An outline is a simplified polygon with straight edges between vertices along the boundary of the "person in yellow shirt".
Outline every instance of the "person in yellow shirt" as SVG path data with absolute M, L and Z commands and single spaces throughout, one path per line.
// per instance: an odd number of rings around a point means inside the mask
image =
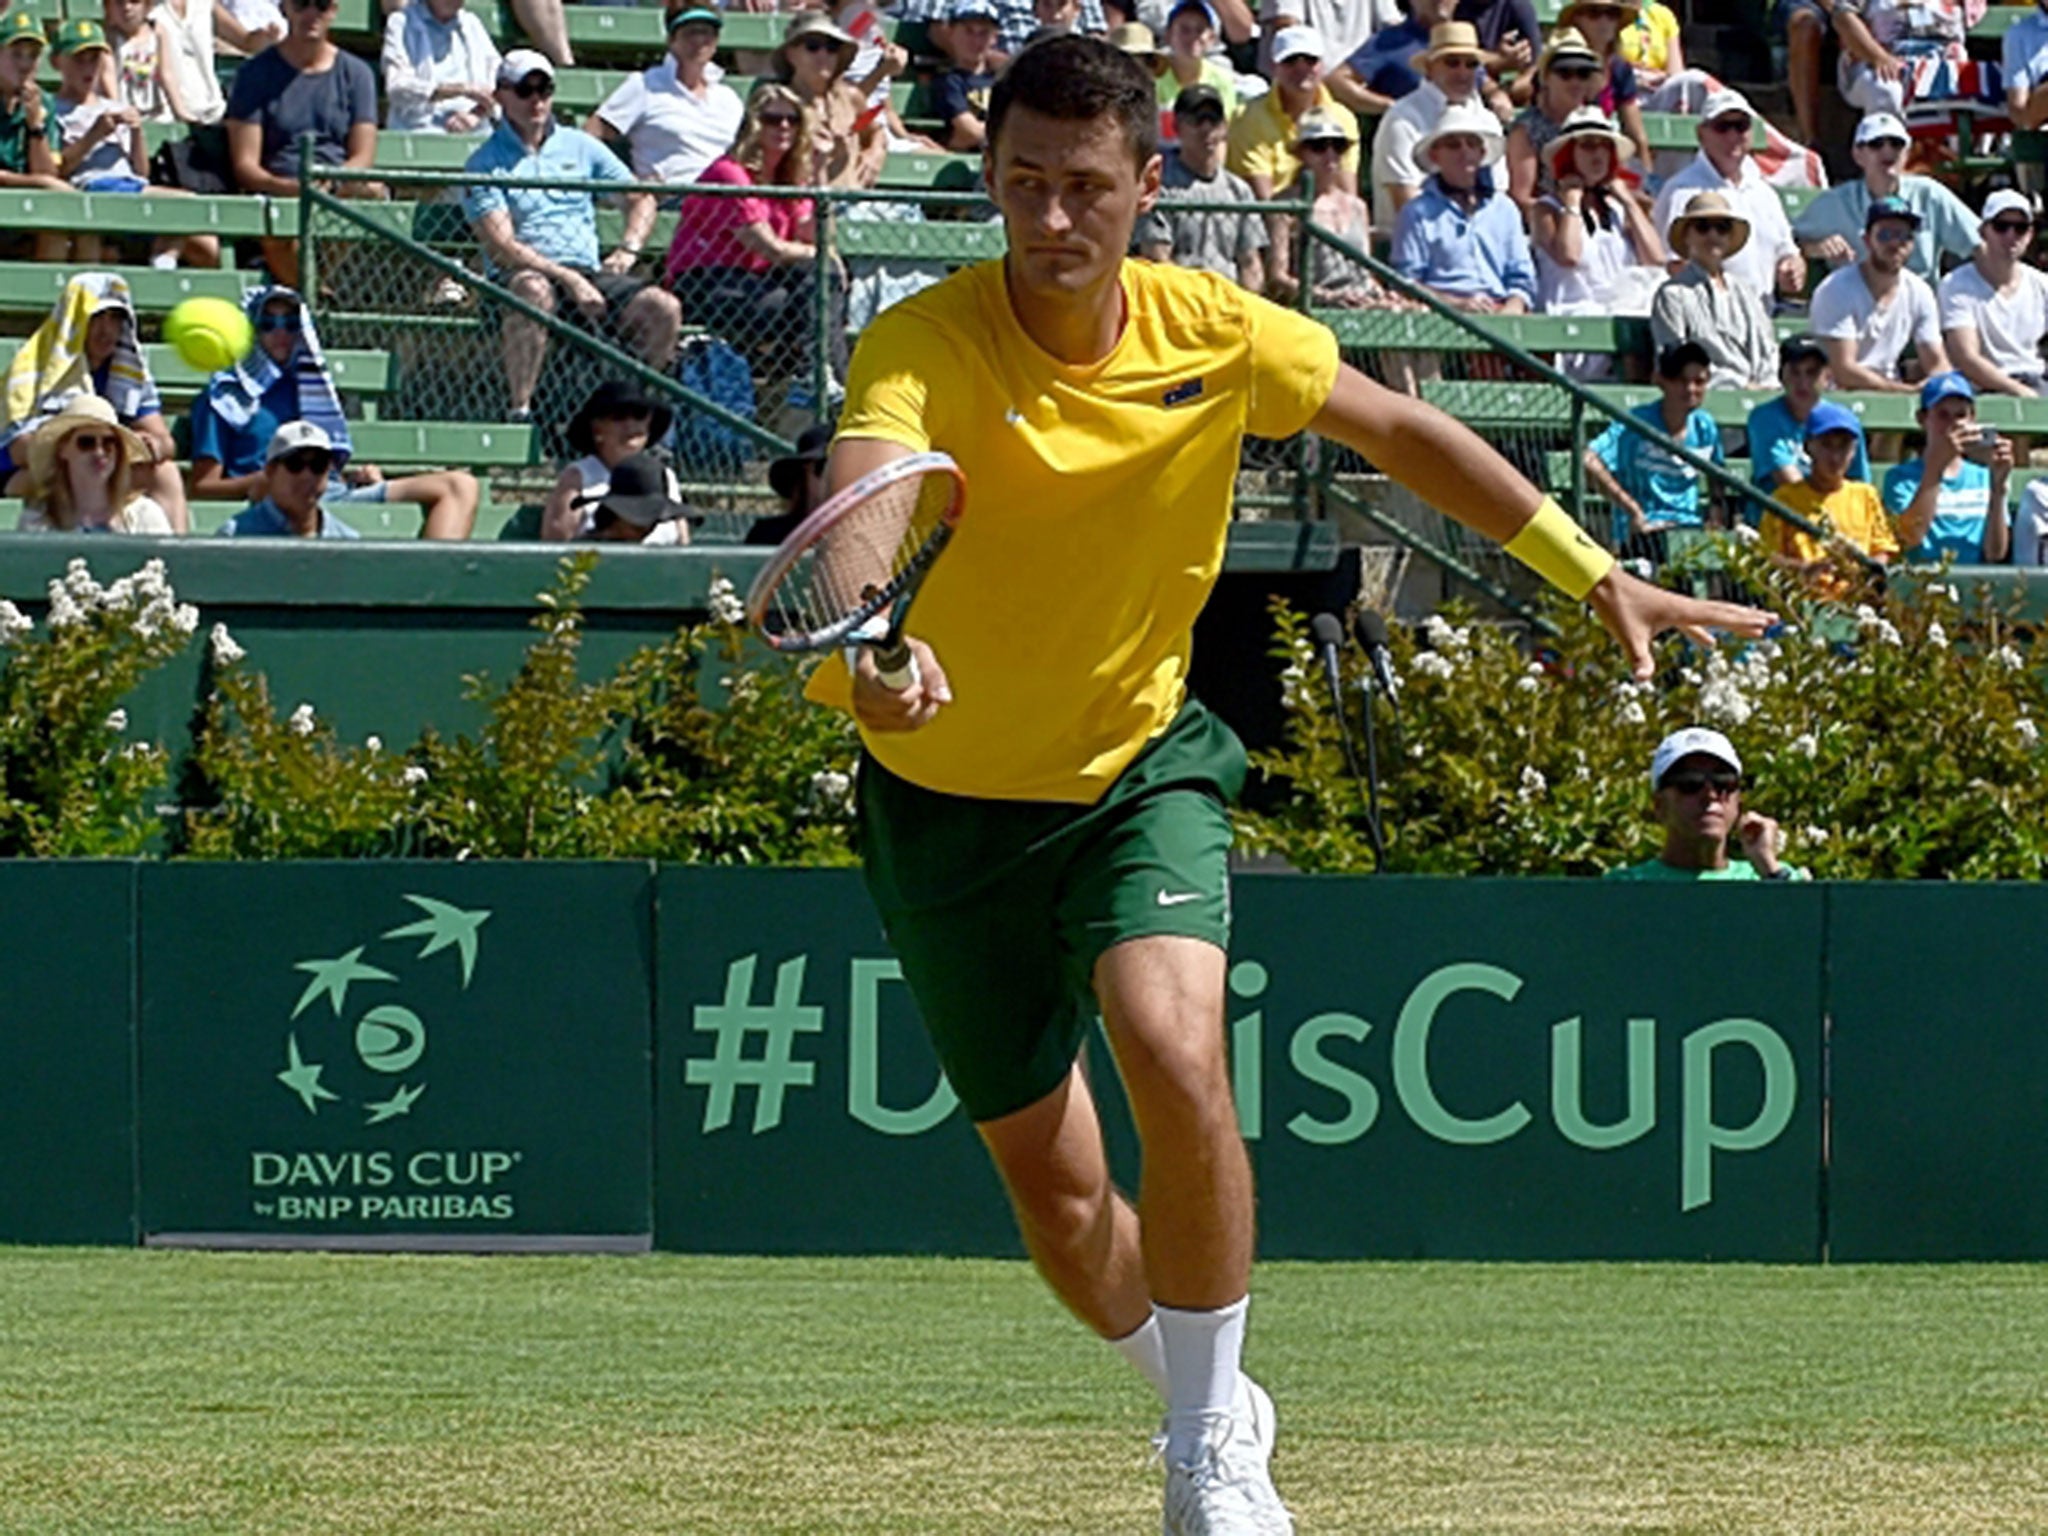
M 1896 532 L 1874 485 L 1846 478 L 1848 469 L 1863 441 L 1861 424 L 1852 412 L 1835 402 L 1822 401 L 1809 414 L 1804 437 L 1811 467 L 1804 480 L 1779 489 L 1776 494 L 1785 506 L 1828 531 L 1828 539 L 1817 538 L 1774 514 L 1766 513 L 1760 529 L 1766 549 L 1778 563 L 1797 572 L 1818 596 L 1837 600 L 1853 592 L 1865 576 L 1860 555 L 1887 565 L 1901 553 Z
M 1655 90 L 1669 79 L 1685 71 L 1680 23 L 1672 9 L 1658 0 L 1649 0 L 1623 26 L 1619 41 L 1622 57 L 1635 68 L 1638 87 L 1645 93 Z M 1568 25 L 1561 16 L 1557 25 Z
M 1295 152 L 1299 120 L 1310 110 L 1319 108 L 1341 122 L 1352 145 L 1341 162 L 1346 190 L 1356 193 L 1360 135 L 1355 115 L 1335 98 L 1322 79 L 1325 47 L 1320 31 L 1306 24 L 1283 28 L 1276 34 L 1273 49 L 1273 87 L 1241 110 L 1232 121 L 1226 168 L 1245 179 L 1262 200 L 1287 193 L 1300 173 L 1300 162 Z
M 1594 607 L 1647 678 L 1656 631 L 1762 633 L 1768 614 L 1679 596 L 1636 580 L 1468 428 L 1341 365 L 1332 333 L 1211 273 L 1125 259 L 1136 222 L 1160 195 L 1155 85 L 1141 66 L 1102 40 L 1070 35 L 1037 42 L 1019 54 L 991 93 L 984 172 L 1007 235 L 1007 253 L 896 304 L 862 333 L 827 473 L 835 489 L 914 451 L 944 450 L 966 474 L 968 513 L 923 585 L 909 627 L 917 678 L 901 690 L 884 683 L 867 648 L 818 668 L 812 694 L 853 711 L 864 743 L 857 788 L 866 880 L 936 1053 L 1003 1179 L 1028 1252 L 1061 1301 L 1153 1383 L 1166 1403 L 1164 1532 L 1285 1536 L 1294 1526 L 1271 1481 L 1273 1403 L 1240 1369 L 1253 1243 L 1253 1192 L 1224 1050 L 1230 802 L 1245 772 L 1242 745 L 1187 689 L 1192 626 L 1222 566 L 1242 436 L 1332 436 Z M 1098 1010 L 1140 1133 L 1143 1173 L 1135 1202 L 1113 1187 L 1091 1089 L 1076 1057 Z

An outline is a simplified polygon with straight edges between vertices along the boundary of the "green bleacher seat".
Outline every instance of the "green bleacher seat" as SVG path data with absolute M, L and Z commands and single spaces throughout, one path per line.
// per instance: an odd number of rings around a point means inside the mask
M 23 231 L 62 230 L 91 230 L 105 234 L 154 236 L 211 234 L 226 238 L 256 237 L 269 232 L 266 199 L 242 195 L 171 197 L 0 189 L 0 229 Z
M 1001 224 L 954 221 L 902 222 L 842 219 L 834 224 L 833 235 L 838 251 L 845 257 L 941 261 L 957 265 L 1001 257 L 1006 248 L 1005 232 Z
M 159 315 L 187 297 L 208 296 L 239 302 L 244 293 L 266 280 L 260 272 L 225 269 L 176 269 L 167 271 L 145 266 L 100 267 L 117 272 L 127 280 L 139 314 Z M 64 265 L 20 261 L 0 262 L 0 312 L 44 315 L 76 268 Z
M 391 379 L 390 356 L 381 350 L 330 349 L 324 353 L 336 383 L 342 391 L 368 396 L 380 396 L 388 392 Z M 211 375 L 194 370 L 171 346 L 163 343 L 146 343 L 142 351 L 161 392 L 172 397 L 196 395 Z M 0 372 L 4 370 L 19 350 L 24 338 L 0 338 Z
M 1570 393 L 1557 386 L 1516 382 L 1436 380 L 1423 384 L 1424 398 L 1462 420 L 1480 427 L 1521 427 L 1569 430 L 1572 406 Z M 1909 393 L 1836 392 L 1829 397 L 1853 409 L 1870 431 L 1915 431 L 1917 397 Z M 1978 398 L 1978 418 L 1983 424 L 2026 435 L 2048 434 L 2048 399 L 1985 395 Z M 1743 427 L 1752 408 L 1777 396 L 1777 389 L 1737 390 L 1710 390 L 1704 407 L 1720 427 Z M 1647 385 L 1592 385 L 1593 392 L 1614 407 L 1626 409 L 1657 397 L 1657 391 Z
M 384 466 L 459 466 L 473 468 L 521 468 L 534 462 L 536 430 L 529 424 L 379 421 L 350 423 L 357 458 Z

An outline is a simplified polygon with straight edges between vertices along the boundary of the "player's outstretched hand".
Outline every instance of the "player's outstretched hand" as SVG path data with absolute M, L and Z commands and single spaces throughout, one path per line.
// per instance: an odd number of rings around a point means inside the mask
M 901 691 L 887 687 L 878 674 L 873 651 L 863 646 L 853 676 L 853 710 L 859 722 L 867 729 L 879 732 L 911 731 L 925 726 L 952 697 L 946 673 L 928 644 L 917 638 L 905 636 L 916 666 L 917 680 Z
M 1760 609 L 1732 603 L 1695 599 L 1635 578 L 1616 566 L 1592 589 L 1587 598 L 1600 620 L 1626 652 L 1636 680 L 1647 681 L 1654 673 L 1652 642 L 1661 633 L 1675 628 L 1697 643 L 1712 647 L 1718 633 L 1750 638 L 1759 637 L 1776 622 L 1776 614 Z

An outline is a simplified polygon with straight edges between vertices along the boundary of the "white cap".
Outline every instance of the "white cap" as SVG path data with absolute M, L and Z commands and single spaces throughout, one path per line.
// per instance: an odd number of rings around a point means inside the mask
M 1305 55 L 1321 60 L 1326 56 L 1327 48 L 1318 28 L 1304 24 L 1282 27 L 1275 36 L 1271 57 L 1276 65 L 1291 57 Z
M 544 54 L 530 48 L 515 48 L 503 56 L 497 72 L 497 83 L 502 86 L 517 86 L 537 71 L 552 81 L 556 78 L 554 65 Z
M 1713 757 L 1738 773 L 1742 772 L 1741 760 L 1727 737 L 1720 732 L 1707 727 L 1689 726 L 1670 733 L 1655 749 L 1650 770 L 1650 780 L 1653 791 L 1660 786 L 1665 775 L 1682 759 L 1695 754 Z
M 1988 224 L 2004 213 L 2018 212 L 2032 220 L 2034 211 L 2025 195 L 2011 189 L 2000 189 L 1990 194 L 1985 203 L 1980 218 L 1980 224 Z
M 1899 118 L 1892 114 L 1884 112 L 1873 112 L 1862 118 L 1854 133 L 1853 144 L 1859 147 L 1878 140 L 1893 140 L 1908 142 L 1910 138 L 1907 128 Z
M 327 432 L 318 424 L 300 419 L 280 425 L 270 441 L 265 458 L 265 466 L 300 449 L 315 449 L 333 453 L 333 443 Z
M 1757 114 L 1749 102 L 1740 92 L 1724 87 L 1711 92 L 1706 98 L 1698 118 L 1700 124 L 1705 125 L 1728 113 L 1739 112 L 1754 120 Z

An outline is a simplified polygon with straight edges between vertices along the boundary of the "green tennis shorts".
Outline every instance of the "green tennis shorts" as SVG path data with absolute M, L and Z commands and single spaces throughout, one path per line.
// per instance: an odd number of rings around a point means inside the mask
M 1148 745 L 1095 805 L 967 798 L 921 789 L 865 759 L 859 774 L 860 825 L 867 883 L 947 1077 L 975 1122 L 994 1119 L 1033 1104 L 1064 1081 L 1097 1012 L 1092 990 L 1094 963 L 1109 947 L 1128 939 L 1158 935 L 1188 936 L 1227 948 L 1230 916 L 1227 858 L 1231 837 L 1227 806 L 1243 785 L 1245 751 L 1227 724 L 1190 699 L 1167 730 Z

